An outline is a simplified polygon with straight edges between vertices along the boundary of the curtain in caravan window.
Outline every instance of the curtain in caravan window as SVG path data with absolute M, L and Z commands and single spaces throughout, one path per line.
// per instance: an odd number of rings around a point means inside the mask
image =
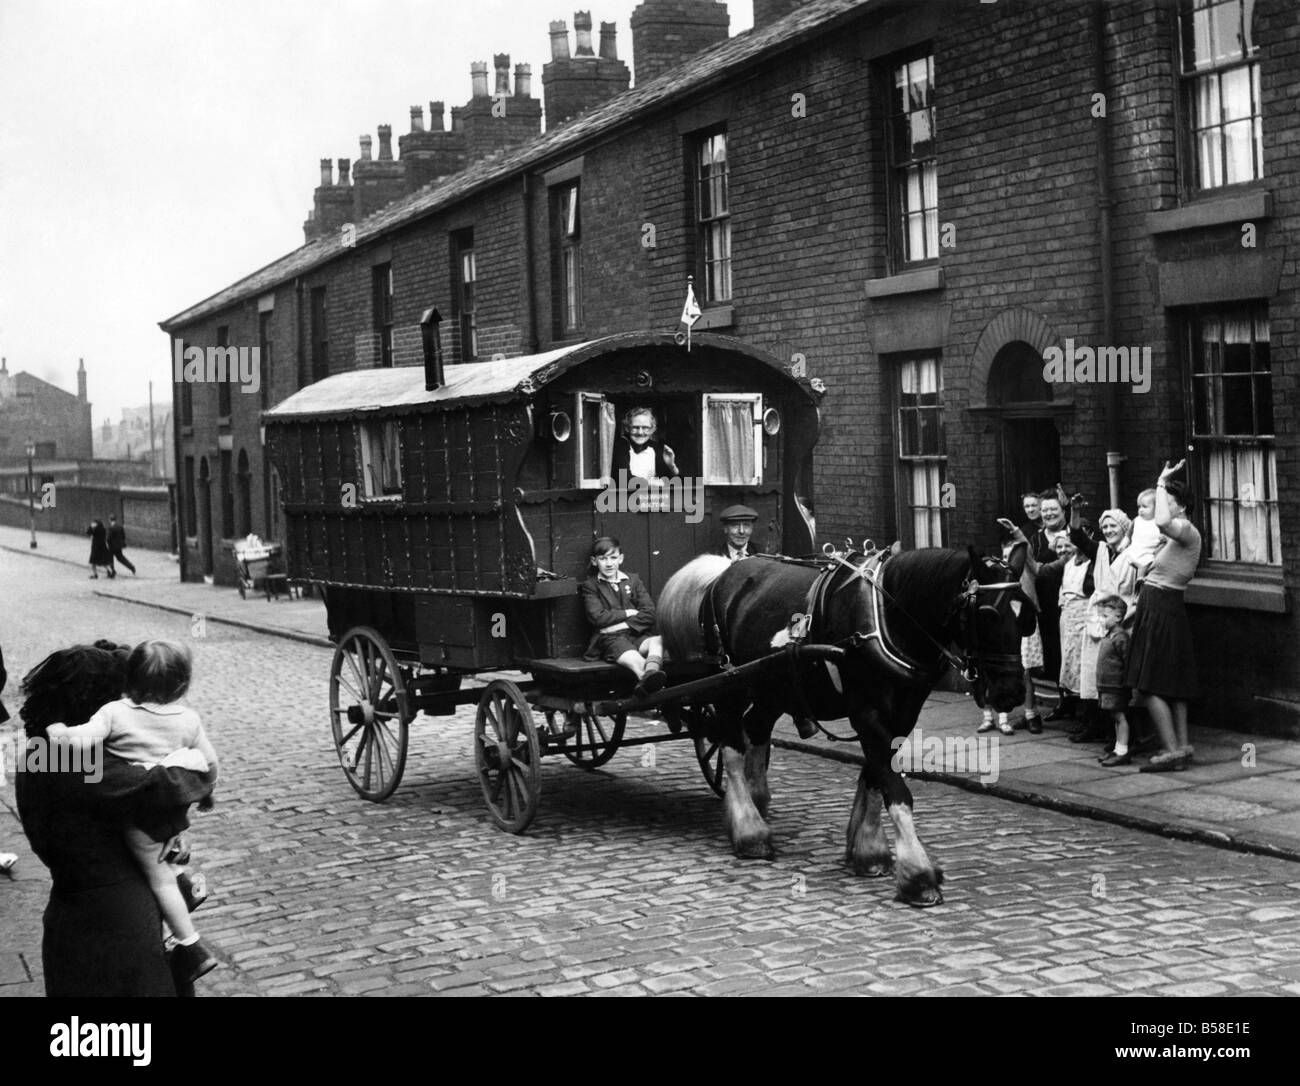
M 611 478 L 613 449 L 618 427 L 615 405 L 597 394 L 580 394 L 582 457 L 580 485 L 593 485 Z
M 616 410 L 614 404 L 608 401 L 602 401 L 600 405 L 599 436 L 600 477 L 606 479 L 611 478 L 613 447 L 617 431 Z
M 749 400 L 728 400 L 710 399 L 707 405 L 706 423 L 708 439 L 709 459 L 705 472 L 707 482 L 722 484 L 748 484 L 756 477 L 753 402 Z

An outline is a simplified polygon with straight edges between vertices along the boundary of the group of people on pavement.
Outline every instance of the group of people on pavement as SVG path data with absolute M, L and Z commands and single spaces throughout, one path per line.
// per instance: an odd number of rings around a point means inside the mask
M 100 567 L 105 570 L 107 577 L 113 578 L 117 575 L 114 565 L 115 560 L 127 568 L 133 576 L 137 573 L 135 567 L 125 555 L 126 537 L 124 528 L 118 521 L 115 515 L 110 515 L 107 529 L 99 519 L 92 520 L 86 531 L 91 540 L 91 550 L 89 562 L 92 570 L 91 579 L 98 579 Z
M 1069 738 L 1075 743 L 1104 742 L 1103 767 L 1131 766 L 1134 753 L 1156 750 L 1141 772 L 1184 770 L 1194 757 L 1188 733 L 1187 706 L 1199 693 L 1190 625 L 1182 596 L 1200 561 L 1201 536 L 1189 518 L 1192 502 L 1186 483 L 1172 478 L 1185 467 L 1182 461 L 1163 469 L 1155 486 L 1139 494 L 1134 518 L 1118 508 L 1104 510 L 1093 526 L 1082 517 L 1087 501 L 1080 493 L 1068 498 L 1063 487 L 1022 495 L 1023 519 L 1019 525 L 1002 518 L 1003 548 L 1027 547 L 1023 587 L 1039 608 L 1038 630 L 1022 642 L 1022 662 L 1028 678 L 1024 719 L 1030 733 L 1041 734 L 1043 721 L 1073 720 L 1077 726 Z M 1043 719 L 1036 704 L 1033 678 L 1055 683 L 1059 697 L 1055 709 Z M 986 710 L 979 731 L 997 727 L 1008 736 L 1015 730 L 1007 715 Z M 1154 728 L 1135 738 L 1133 724 L 1147 714 Z

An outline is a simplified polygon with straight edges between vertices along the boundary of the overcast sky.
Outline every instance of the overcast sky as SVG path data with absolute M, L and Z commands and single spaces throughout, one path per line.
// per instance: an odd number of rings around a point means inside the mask
M 151 379 L 156 403 L 170 401 L 168 342 L 157 323 L 299 246 L 322 157 L 358 159 L 358 136 L 391 123 L 395 139 L 409 130 L 409 108 L 436 99 L 458 106 L 470 98 L 470 63 L 503 52 L 532 65 L 535 95 L 541 97 L 541 67 L 549 58 L 548 22 L 590 9 L 598 42 L 600 21 L 617 23 L 619 56 L 632 67 L 629 16 L 640 0 L 106 0 L 0 0 L 0 350 L 11 372 L 25 370 L 74 392 L 78 357 L 85 357 L 95 425 L 147 400 Z M 752 0 L 729 0 L 732 34 L 752 26 Z

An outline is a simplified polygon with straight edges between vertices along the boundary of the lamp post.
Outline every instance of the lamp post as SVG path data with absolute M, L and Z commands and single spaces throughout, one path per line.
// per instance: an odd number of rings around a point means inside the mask
M 27 464 L 27 486 L 29 501 L 29 520 L 31 536 L 30 543 L 30 549 L 37 549 L 37 542 L 35 529 L 34 502 L 33 461 L 36 451 L 35 442 L 29 439 L 26 446 Z

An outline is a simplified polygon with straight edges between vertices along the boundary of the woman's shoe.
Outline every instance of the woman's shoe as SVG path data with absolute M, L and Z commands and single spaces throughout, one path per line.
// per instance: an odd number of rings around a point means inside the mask
M 1148 764 L 1139 767 L 1139 772 L 1147 773 L 1181 771 L 1187 769 L 1187 762 L 1185 756 L 1180 751 L 1166 751 L 1153 755 Z
M 1132 759 L 1130 754 L 1116 755 L 1113 752 L 1100 761 L 1101 766 L 1108 768 L 1122 766 L 1127 766 L 1132 764 Z
M 994 716 L 991 710 L 985 709 L 983 715 L 982 722 L 977 728 L 977 733 L 986 733 L 992 730 L 996 726 Z
M 1025 719 L 1026 727 L 1030 734 L 1037 735 L 1042 734 L 1043 727 L 1041 718 L 1035 713 L 1034 715 L 1026 714 Z
M 173 972 L 177 979 L 186 983 L 191 983 L 217 967 L 219 963 L 200 940 L 188 945 L 177 945 L 172 952 Z

